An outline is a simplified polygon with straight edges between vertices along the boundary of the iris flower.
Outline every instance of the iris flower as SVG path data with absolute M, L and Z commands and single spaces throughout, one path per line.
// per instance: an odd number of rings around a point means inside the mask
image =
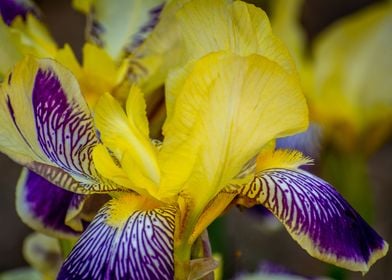
M 107 193 L 110 198 L 83 233 L 62 266 L 57 279 L 197 279 L 212 271 L 217 264 L 201 248 L 200 237 L 211 222 L 231 205 L 263 205 L 279 219 L 294 239 L 312 256 L 351 270 L 366 272 L 373 263 L 387 253 L 388 245 L 329 184 L 299 167 L 312 161 L 295 150 L 275 150 L 275 139 L 303 131 L 308 125 L 307 107 L 293 62 L 284 46 L 272 35 L 267 17 L 261 10 L 240 1 L 189 1 L 180 5 L 175 17 L 184 50 L 182 59 L 175 69 L 170 69 L 165 84 L 165 92 L 167 116 L 163 126 L 163 142 L 150 139 L 144 96 L 137 82 L 131 86 L 126 103 L 122 106 L 110 93 L 102 94 L 92 112 L 83 97 L 81 87 L 73 72 L 55 60 L 27 57 L 15 66 L 5 79 L 0 88 L 0 149 L 12 159 L 38 174 L 54 185 L 79 194 Z M 27 192 L 38 187 L 35 173 L 27 173 L 18 182 Z M 41 200 L 21 194 L 23 205 L 30 206 Z M 39 204 L 42 216 L 50 216 L 47 208 Z M 36 211 L 31 218 L 38 216 Z

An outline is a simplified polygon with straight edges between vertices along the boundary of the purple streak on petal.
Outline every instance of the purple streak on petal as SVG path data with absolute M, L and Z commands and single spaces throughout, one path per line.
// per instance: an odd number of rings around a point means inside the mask
M 27 13 L 35 11 L 34 7 L 29 3 L 25 1 L 9 0 L 0 0 L 0 13 L 3 20 L 7 25 L 10 25 L 14 19 L 18 16 L 21 16 L 25 21 Z
M 169 207 L 147 211 L 137 211 L 126 220 L 123 225 L 116 227 L 108 224 L 110 205 L 103 208 L 98 214 L 75 246 L 63 266 L 58 277 L 59 280 L 68 279 L 93 279 L 97 280 L 102 279 L 173 279 L 174 275 L 173 244 L 175 207 Z
M 321 129 L 317 124 L 312 123 L 306 131 L 295 135 L 277 139 L 276 144 L 276 149 L 292 149 L 301 151 L 304 155 L 316 159 L 319 157 L 320 149 L 321 133 Z
M 282 169 L 271 169 L 261 172 L 250 185 L 252 188 L 245 188 L 243 192 L 258 192 L 259 202 L 272 212 L 286 227 L 290 233 L 307 250 L 316 250 L 318 257 L 328 261 L 323 256 L 336 258 L 337 262 L 342 261 L 349 261 L 350 263 L 367 265 L 373 253 L 386 249 L 386 243 L 359 215 L 337 191 L 326 182 L 307 172 Z M 302 244 L 302 235 L 310 239 L 312 248 L 306 248 L 307 244 Z
M 58 187 L 49 182 L 42 177 L 31 171 L 27 171 L 27 173 L 23 187 L 22 195 L 19 198 L 18 204 L 22 203 L 25 211 L 19 211 L 20 215 L 25 215 L 22 213 L 27 213 L 34 221 L 32 222 L 38 221 L 42 228 L 33 228 L 39 231 L 46 230 L 48 234 L 55 232 L 78 236 L 80 233 L 65 225 L 65 220 L 68 210 L 72 203 L 79 201 L 81 204 L 85 195 L 76 194 Z M 25 220 L 24 217 L 21 218 Z
M 95 179 L 91 176 L 95 171 L 92 165 L 92 149 L 98 142 L 90 113 L 85 111 L 76 101 L 68 99 L 57 76 L 50 70 L 46 71 L 39 69 L 36 76 L 32 96 L 32 104 L 34 109 L 36 128 L 38 137 L 38 141 L 43 151 L 49 159 L 67 172 L 76 176 L 89 177 L 90 181 Z
M 138 33 L 135 34 L 131 40 L 131 45 L 126 48 L 129 53 L 139 46 L 143 43 L 146 37 L 147 37 L 157 24 L 159 20 L 159 18 L 165 4 L 166 3 L 162 3 L 152 8 L 149 12 L 149 20 L 139 29 Z

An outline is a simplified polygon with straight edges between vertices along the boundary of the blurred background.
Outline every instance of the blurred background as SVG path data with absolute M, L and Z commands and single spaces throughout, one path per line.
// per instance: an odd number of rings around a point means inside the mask
M 284 229 L 263 218 L 258 214 L 248 210 L 235 208 L 230 210 L 225 216 L 217 221 L 213 226 L 211 238 L 213 242 L 213 249 L 223 252 L 226 256 L 224 278 L 228 279 L 242 271 L 254 271 L 261 262 L 266 260 L 284 266 L 293 271 L 308 276 L 320 276 L 327 275 L 335 279 L 388 279 L 392 279 L 392 255 L 390 254 L 376 263 L 374 267 L 364 277 L 359 273 L 343 272 L 325 264 L 311 257 L 295 243 Z M 0 232 L 0 272 L 27 265 L 22 256 L 22 248 L 23 240 L 30 231 L 20 220 L 16 214 L 14 202 L 15 198 L 15 187 L 21 168 L 6 157 L 0 154 L 0 219 L 2 228 Z M 373 193 L 374 218 L 371 224 L 387 241 L 392 242 L 392 142 L 390 139 L 369 158 L 367 165 Z M 61 47 L 65 42 L 70 44 L 80 59 L 84 36 L 85 17 L 72 9 L 70 1 L 62 0 L 53 1 L 35 1 L 41 9 L 44 21 Z M 316 35 L 338 19 L 361 9 L 376 2 L 371 0 L 307 0 L 304 4 L 301 14 L 301 22 L 304 27 L 309 44 Z M 265 5 L 264 1 L 250 1 L 256 4 Z

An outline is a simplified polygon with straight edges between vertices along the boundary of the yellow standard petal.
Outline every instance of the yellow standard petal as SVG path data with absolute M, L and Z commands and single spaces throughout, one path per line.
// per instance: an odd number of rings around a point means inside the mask
M 244 165 L 261 150 L 264 145 L 275 138 L 295 133 L 307 128 L 307 107 L 298 81 L 275 62 L 258 55 L 244 57 L 224 52 L 209 54 L 187 68 L 173 74 L 168 84 L 168 92 L 177 92 L 175 106 L 169 114 L 164 127 L 164 140 L 159 159 L 162 173 L 162 182 L 160 191 L 162 195 L 177 193 L 181 190 L 194 200 L 198 207 L 202 207 L 239 173 Z M 182 186 L 186 181 L 186 187 Z
M 281 42 L 272 34 L 271 29 L 267 15 L 259 8 L 241 1 L 236 1 L 216 0 L 214 1 L 204 0 L 198 1 L 191 1 L 185 5 L 177 14 L 178 23 L 186 48 L 187 54 L 187 58 L 196 59 L 211 52 L 224 50 L 234 52 L 241 55 L 249 55 L 255 53 L 264 56 L 278 64 L 290 73 L 296 73 L 294 64 L 287 50 Z

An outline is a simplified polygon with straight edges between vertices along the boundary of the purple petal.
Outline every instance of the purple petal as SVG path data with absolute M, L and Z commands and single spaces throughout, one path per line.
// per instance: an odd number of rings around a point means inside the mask
M 309 128 L 304 132 L 287 137 L 277 139 L 276 144 L 276 149 L 283 149 L 298 150 L 302 152 L 306 156 L 317 159 L 319 157 L 320 149 L 321 143 L 320 145 L 321 137 L 321 129 L 318 125 L 314 124 L 310 124 Z
M 21 0 L 0 0 L 0 13 L 3 20 L 7 25 L 10 25 L 14 19 L 18 16 L 21 16 L 25 21 L 27 13 L 32 12 L 36 12 L 36 9 L 31 1 Z
M 145 211 L 137 211 L 120 223 L 115 225 L 110 221 L 111 217 L 112 205 L 108 203 L 98 214 L 77 243 L 65 262 L 59 274 L 58 279 L 130 279 L 173 279 L 174 274 L 173 259 L 173 240 L 175 207 L 168 207 Z M 125 208 L 130 206 L 124 205 Z
M 70 208 L 78 208 L 80 211 L 85 201 L 86 195 L 76 194 L 58 187 L 54 185 L 35 173 L 24 169 L 19 180 L 17 188 L 17 212 L 24 222 L 37 231 L 50 235 L 58 237 L 72 237 L 79 236 L 86 225 L 86 223 L 80 220 L 74 221 L 81 224 L 81 230 L 77 231 L 66 224 L 67 215 Z
M 388 245 L 359 215 L 335 189 L 326 182 L 315 176 L 302 170 L 270 169 L 259 173 L 257 177 L 242 190 L 242 196 L 255 200 L 271 211 L 284 225 L 293 238 L 311 255 L 322 260 L 351 270 L 366 272 L 373 263 L 385 255 L 388 249 Z
M 0 129 L 0 149 L 11 158 L 44 177 L 52 183 L 61 187 L 74 187 L 68 190 L 82 193 L 105 192 L 119 188 L 114 183 L 104 179 L 97 173 L 92 160 L 92 150 L 99 142 L 95 129 L 90 111 L 80 91 L 77 79 L 66 69 L 51 59 L 36 59 L 29 57 L 15 66 L 12 73 L 8 77 L 7 83 L 3 83 L 0 91 L 3 103 L 0 107 L 0 118 L 2 122 Z M 71 178 L 59 178 L 58 174 L 64 175 L 64 171 L 69 174 L 74 180 L 72 184 L 67 181 Z
M 92 163 L 91 153 L 93 148 L 98 142 L 91 117 L 88 111 L 84 110 L 73 100 L 68 100 L 58 76 L 52 72 L 39 69 L 36 75 L 32 95 L 32 102 L 35 118 L 36 129 L 39 143 L 43 151 L 49 159 L 67 172 L 79 176 L 84 176 L 91 173 L 92 169 L 91 165 Z

